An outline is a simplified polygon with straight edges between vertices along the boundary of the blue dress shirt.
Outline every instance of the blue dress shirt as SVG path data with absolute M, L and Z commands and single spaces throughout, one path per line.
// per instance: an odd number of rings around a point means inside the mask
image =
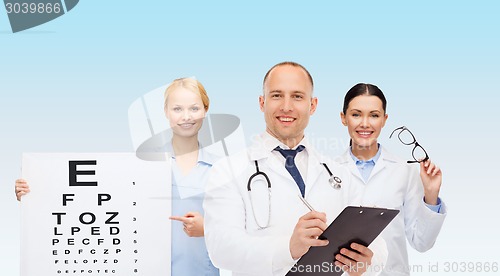
M 378 146 L 378 150 L 375 156 L 370 159 L 366 161 L 358 159 L 352 152 L 352 147 L 351 147 L 349 152 L 355 163 L 359 171 L 365 182 L 367 182 L 369 177 L 370 176 L 373 169 L 381 154 L 381 150 Z

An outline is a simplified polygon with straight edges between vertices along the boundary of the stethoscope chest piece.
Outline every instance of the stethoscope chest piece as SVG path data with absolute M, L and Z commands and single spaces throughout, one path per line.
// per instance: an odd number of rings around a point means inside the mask
M 326 164 L 327 163 L 321 163 L 325 168 L 330 176 L 329 180 L 330 186 L 337 190 L 338 190 L 342 188 L 342 184 L 341 186 L 342 181 L 340 177 L 333 175 L 332 173 Z
M 329 179 L 329 182 L 331 186 L 335 189 L 341 189 L 342 185 L 341 186 L 342 181 L 339 177 L 335 176 L 332 175 Z

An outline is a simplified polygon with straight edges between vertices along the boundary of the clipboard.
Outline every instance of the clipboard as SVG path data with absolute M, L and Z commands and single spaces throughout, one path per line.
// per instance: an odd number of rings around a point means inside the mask
M 342 275 L 343 271 L 335 266 L 334 261 L 334 256 L 339 253 L 341 248 L 350 248 L 350 243 L 355 242 L 367 247 L 376 238 L 395 217 L 399 212 L 399 210 L 369 207 L 361 207 L 347 206 L 327 228 L 318 239 L 328 239 L 329 243 L 327 246 L 311 247 L 307 253 L 303 255 L 290 271 L 285 276 Z

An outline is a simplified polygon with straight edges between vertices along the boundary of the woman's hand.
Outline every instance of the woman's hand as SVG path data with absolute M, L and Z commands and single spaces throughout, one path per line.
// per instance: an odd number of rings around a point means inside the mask
M 439 167 L 432 163 L 430 159 L 429 159 L 424 162 L 420 162 L 420 175 L 424 188 L 424 200 L 427 204 L 434 205 L 438 205 L 438 197 L 440 189 L 442 182 L 442 173 Z
M 16 197 L 18 201 L 21 201 L 21 197 L 30 192 L 29 185 L 28 185 L 26 180 L 22 179 L 17 179 L 15 182 L 15 191 Z
M 186 234 L 190 237 L 203 237 L 204 235 L 204 219 L 202 215 L 200 213 L 196 212 L 189 212 L 182 216 L 172 216 L 168 219 L 180 221 L 183 223 L 183 229 Z

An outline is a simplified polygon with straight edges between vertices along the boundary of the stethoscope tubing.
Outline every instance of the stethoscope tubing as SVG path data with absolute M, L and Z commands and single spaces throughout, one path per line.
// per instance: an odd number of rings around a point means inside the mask
M 247 186 L 247 190 L 249 194 L 251 209 L 252 207 L 252 212 L 254 216 L 254 219 L 259 229 L 264 229 L 270 226 L 271 208 L 271 182 L 269 178 L 265 172 L 259 170 L 258 160 L 254 160 L 256 172 L 251 175 L 248 180 Z M 251 184 L 253 179 L 258 176 L 263 176 L 267 183 L 268 188 L 269 212 L 268 216 L 267 223 L 263 226 L 259 223 L 256 217 L 252 198 L 251 191 Z M 330 176 L 329 181 L 330 185 L 335 189 L 341 189 L 342 185 L 341 186 L 342 180 L 338 176 L 334 176 L 329 168 L 326 163 L 319 163 L 324 166 Z

